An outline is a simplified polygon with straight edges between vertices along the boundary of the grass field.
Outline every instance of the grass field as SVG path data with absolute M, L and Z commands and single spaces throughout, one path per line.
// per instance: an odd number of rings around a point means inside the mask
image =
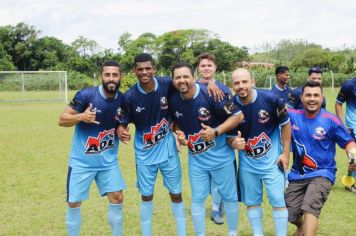
M 68 157 L 74 128 L 62 128 L 58 126 L 58 116 L 66 104 L 59 102 L 32 102 L 30 103 L 0 103 L 0 235 L 66 235 L 65 224 L 65 204 L 66 188 L 65 190 Z M 337 180 L 321 215 L 321 221 L 318 235 L 355 235 L 355 200 L 356 195 L 345 191 L 340 181 L 341 177 L 346 173 L 346 166 L 347 160 L 343 150 L 338 150 L 337 155 L 338 167 Z M 140 226 L 139 215 L 140 197 L 135 185 L 136 178 L 132 142 L 128 145 L 121 144 L 119 151 L 119 160 L 128 188 L 124 193 L 124 235 L 140 235 Z M 99 197 L 96 186 L 92 185 L 89 199 L 82 204 L 83 221 L 82 226 L 82 235 L 110 235 L 110 229 L 107 220 L 107 199 Z M 159 176 L 155 190 L 153 226 L 154 235 L 176 235 L 175 224 L 171 213 L 169 196 L 163 186 L 161 177 Z M 183 197 L 185 201 L 186 209 L 188 235 L 193 235 L 193 228 L 190 213 L 190 189 L 187 171 L 187 160 L 186 153 L 184 149 L 181 159 L 183 174 Z M 210 198 L 209 196 L 206 218 L 206 235 L 227 235 L 227 225 L 218 226 L 212 223 L 209 218 L 210 208 Z M 274 228 L 271 216 L 271 209 L 265 197 L 263 206 L 264 210 L 264 229 L 265 235 L 274 235 Z M 239 215 L 239 235 L 251 235 L 251 231 L 247 220 L 245 207 L 240 204 Z M 332 113 L 336 94 L 331 94 L 330 90 L 326 90 L 326 96 L 328 108 Z M 289 235 L 294 231 L 294 227 L 289 224 Z

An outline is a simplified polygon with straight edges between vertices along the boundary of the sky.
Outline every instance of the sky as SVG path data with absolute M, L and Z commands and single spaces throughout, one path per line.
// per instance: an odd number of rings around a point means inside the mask
M 211 0 L 102 0 L 0 0 L 0 26 L 9 25 L 15 25 L 21 21 L 41 31 L 41 36 L 53 36 L 69 44 L 81 35 L 96 42 L 103 48 L 117 49 L 119 36 L 128 31 L 134 39 L 145 32 L 151 32 L 158 36 L 166 32 L 182 29 L 205 29 L 218 36 L 221 40 L 226 41 L 237 47 L 245 46 L 254 52 L 265 43 L 273 44 L 283 39 L 298 40 L 302 39 L 311 42 L 333 49 L 341 49 L 347 47 L 356 48 L 356 0 Z

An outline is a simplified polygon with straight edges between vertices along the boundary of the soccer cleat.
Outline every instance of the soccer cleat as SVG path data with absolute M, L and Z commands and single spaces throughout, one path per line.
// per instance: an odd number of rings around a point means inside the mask
M 356 193 L 356 186 L 354 185 L 350 186 L 349 188 L 349 186 L 345 186 L 345 190 L 347 190 L 353 193 Z
M 220 216 L 219 211 L 211 211 L 211 220 L 215 222 L 213 223 L 220 225 L 224 223 L 223 218 Z
M 222 219 L 223 217 L 225 212 L 224 209 L 224 205 L 223 201 L 221 201 L 219 207 L 219 214 Z

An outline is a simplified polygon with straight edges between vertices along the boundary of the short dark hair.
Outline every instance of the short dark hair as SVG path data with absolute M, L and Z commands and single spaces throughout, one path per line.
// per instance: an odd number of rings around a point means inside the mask
M 108 61 L 104 61 L 101 66 L 100 71 L 100 75 L 102 74 L 103 68 L 107 66 L 111 66 L 118 67 L 120 70 L 121 68 L 120 64 L 116 61 L 110 60 L 106 60 Z
M 313 88 L 318 87 L 322 90 L 320 91 L 323 92 L 323 89 L 320 83 L 316 81 L 312 80 L 310 80 L 306 82 L 302 88 L 302 94 L 303 94 L 306 87 L 309 87 Z
M 314 66 L 310 68 L 308 72 L 308 75 L 311 75 L 313 73 L 323 74 L 323 69 L 317 66 Z
M 289 71 L 289 68 L 286 66 L 280 66 L 276 67 L 275 71 L 275 75 L 277 75 L 281 73 L 284 73 Z
M 185 62 L 179 62 L 177 63 L 173 66 L 173 67 L 171 71 L 172 78 L 174 78 L 174 70 L 177 69 L 184 67 L 187 67 L 190 71 L 192 76 L 194 76 L 194 70 L 193 66 L 189 63 Z
M 199 65 L 201 60 L 206 59 L 214 62 L 215 65 L 216 63 L 216 59 L 214 55 L 210 53 L 206 52 L 203 52 L 205 53 L 201 53 L 198 57 L 198 60 L 197 65 Z
M 151 65 L 155 65 L 155 61 L 152 56 L 151 54 L 145 53 L 140 53 L 142 54 L 138 54 L 134 59 L 134 65 L 136 68 L 137 63 L 141 62 L 145 62 L 149 61 L 153 64 Z

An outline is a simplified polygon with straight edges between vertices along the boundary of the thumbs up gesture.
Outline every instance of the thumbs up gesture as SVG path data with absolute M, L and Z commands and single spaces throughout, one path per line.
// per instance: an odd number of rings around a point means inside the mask
M 201 133 L 201 137 L 205 142 L 210 141 L 212 141 L 215 137 L 215 133 L 214 129 L 209 126 L 202 123 L 201 122 L 202 129 Z
M 245 148 L 246 143 L 244 138 L 241 136 L 241 132 L 239 131 L 238 130 L 237 136 L 234 138 L 229 140 L 230 146 L 235 149 L 240 150 L 244 150 Z
M 92 111 L 93 106 L 92 103 L 90 103 L 86 110 L 82 113 L 82 121 L 86 123 L 89 123 L 100 124 L 100 122 L 96 121 L 96 112 L 94 111 Z

